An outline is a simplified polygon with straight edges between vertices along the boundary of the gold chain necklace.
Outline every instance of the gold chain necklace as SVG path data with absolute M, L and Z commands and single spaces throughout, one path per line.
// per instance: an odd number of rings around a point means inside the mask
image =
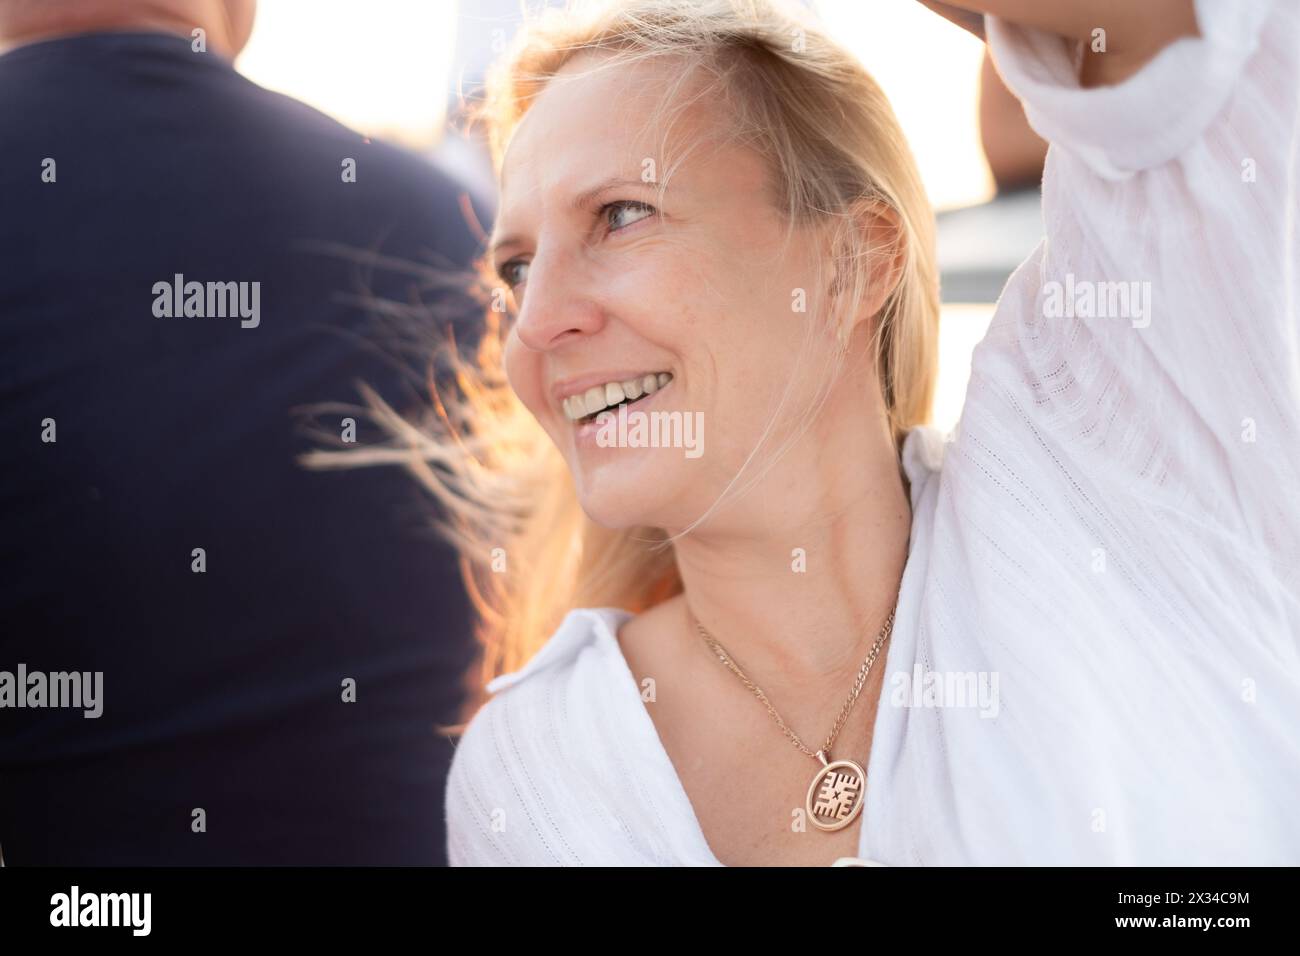
M 825 831 L 835 831 L 850 825 L 861 811 L 864 803 L 866 775 L 862 766 L 851 760 L 829 760 L 830 750 L 861 690 L 883 643 L 891 635 L 895 611 L 891 610 L 857 676 L 854 686 L 822 748 L 814 754 L 787 725 L 761 689 L 748 678 L 721 645 L 705 628 L 688 608 L 688 613 L 702 637 L 716 655 L 762 702 L 785 734 L 799 750 L 821 763 L 807 791 L 805 805 L 807 815 L 818 828 Z

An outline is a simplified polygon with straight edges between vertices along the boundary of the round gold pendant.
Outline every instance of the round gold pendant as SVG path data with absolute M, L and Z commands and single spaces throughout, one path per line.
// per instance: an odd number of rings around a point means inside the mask
M 850 760 L 839 760 L 828 762 L 819 754 L 824 764 L 817 772 L 808 790 L 806 801 L 806 810 L 809 817 L 818 828 L 825 831 L 835 831 L 850 825 L 861 811 L 865 798 L 865 786 L 866 774 L 861 766 Z

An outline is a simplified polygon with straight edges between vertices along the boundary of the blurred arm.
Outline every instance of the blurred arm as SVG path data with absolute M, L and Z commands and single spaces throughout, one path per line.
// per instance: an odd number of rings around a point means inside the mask
M 992 59 L 986 51 L 982 64 L 979 103 L 979 123 L 982 147 L 999 193 L 1023 187 L 1036 186 L 1040 183 L 1048 145 L 1028 124 L 1022 104 L 1006 86 L 994 67 Z
M 998 0 L 920 0 L 929 8 L 982 37 L 982 16 L 991 15 L 1019 26 L 1039 29 L 1088 44 L 1081 79 L 1086 86 L 1118 83 L 1134 73 L 1167 45 L 1180 37 L 1199 35 L 1193 0 Z M 1105 30 L 1104 51 L 1093 50 L 1092 45 L 1097 29 Z M 980 19 L 978 30 L 973 18 Z

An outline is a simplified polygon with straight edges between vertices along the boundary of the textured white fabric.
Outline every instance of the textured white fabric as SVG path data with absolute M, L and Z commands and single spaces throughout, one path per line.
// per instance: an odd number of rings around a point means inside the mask
M 616 607 L 572 610 L 552 637 L 526 665 L 487 684 L 492 696 L 473 718 L 457 745 L 447 785 L 448 854 L 451 865 L 721 865 L 710 849 L 616 639 L 617 628 L 632 615 Z M 915 516 L 911 536 L 913 545 L 928 538 L 943 440 L 933 428 L 914 429 L 904 444 L 903 464 L 910 481 Z M 902 590 L 908 596 L 924 562 L 910 557 Z M 898 627 L 885 659 L 897 656 Z M 874 745 L 868 777 L 881 748 Z
M 974 361 L 961 426 L 947 445 L 929 428 L 909 434 L 902 462 L 913 483 L 913 528 L 871 754 L 860 855 L 889 864 L 1300 864 L 1300 434 L 1300 355 L 1295 292 L 1300 133 L 1300 3 L 1204 0 L 1196 6 L 1202 37 L 1179 40 L 1119 87 L 1080 89 L 1076 51 L 1056 39 L 991 19 L 988 33 L 995 60 L 1038 131 L 1052 142 L 1044 178 L 1045 241 L 1009 281 Z M 447 785 L 449 848 L 452 864 L 716 864 L 613 636 L 626 612 L 586 608 L 572 612 L 544 649 L 522 670 L 499 678 L 459 745 Z M 929 673 L 987 675 L 997 708 L 903 696 Z M 1087 315 L 1087 289 L 1109 303 L 1112 281 L 1140 284 L 1123 316 Z

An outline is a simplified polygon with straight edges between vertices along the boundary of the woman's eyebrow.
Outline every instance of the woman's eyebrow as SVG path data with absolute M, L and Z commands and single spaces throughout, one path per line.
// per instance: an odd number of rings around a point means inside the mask
M 658 184 L 638 179 L 614 177 L 578 194 L 572 202 L 572 208 L 580 210 L 587 209 L 592 203 L 604 193 L 617 188 L 648 188 L 657 187 Z
M 659 189 L 659 184 L 638 179 L 622 177 L 612 177 L 577 194 L 570 203 L 572 209 L 581 211 L 590 208 L 598 198 L 607 192 L 619 188 Z M 518 235 L 492 239 L 488 251 L 490 256 L 495 256 L 498 251 L 504 247 L 523 243 L 523 238 Z

